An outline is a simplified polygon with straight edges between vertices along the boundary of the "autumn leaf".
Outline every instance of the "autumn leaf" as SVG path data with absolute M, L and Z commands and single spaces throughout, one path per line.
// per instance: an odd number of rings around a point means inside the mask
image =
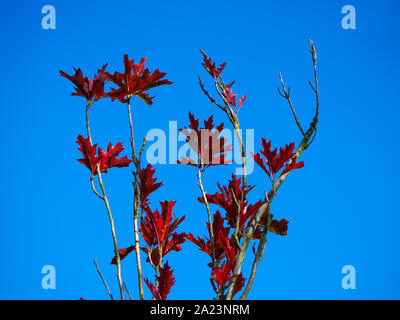
M 148 279 L 144 279 L 144 280 L 152 294 L 155 300 L 166 300 L 170 292 L 172 287 L 175 283 L 176 281 L 173 275 L 173 271 L 168 264 L 168 262 L 166 262 L 163 267 L 160 268 L 160 271 L 158 276 L 156 276 L 156 280 L 157 286 L 153 285 Z
M 100 98 L 107 97 L 107 94 L 104 93 L 104 86 L 106 82 L 107 78 L 105 74 L 105 70 L 108 64 L 105 64 L 102 68 L 97 71 L 97 74 L 95 74 L 93 80 L 87 77 L 84 77 L 81 70 L 79 68 L 77 69 L 74 68 L 75 74 L 71 76 L 64 72 L 60 70 L 60 75 L 66 78 L 72 82 L 75 86 L 75 92 L 71 94 L 74 96 L 80 96 L 86 98 L 87 101 L 91 103 L 100 99 Z
M 118 252 L 120 257 L 120 261 L 121 261 L 126 258 L 126 256 L 130 253 L 135 250 L 135 247 L 133 245 L 127 248 L 122 249 L 118 249 Z M 111 262 L 110 264 L 114 264 L 115 265 L 117 264 L 117 260 L 116 257 L 114 257 Z

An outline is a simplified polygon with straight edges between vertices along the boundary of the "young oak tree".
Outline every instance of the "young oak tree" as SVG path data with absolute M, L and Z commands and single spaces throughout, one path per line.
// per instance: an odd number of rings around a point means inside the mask
M 181 251 L 186 238 L 196 245 L 210 257 L 210 282 L 217 300 L 246 299 L 254 281 L 259 263 L 266 247 L 268 231 L 282 236 L 287 235 L 289 221 L 283 218 L 276 220 L 271 212 L 272 202 L 279 188 L 291 172 L 304 166 L 304 162 L 298 159 L 311 144 L 316 136 L 319 111 L 319 91 L 317 73 L 317 55 L 313 42 L 309 40 L 315 81 L 309 83 L 315 95 L 315 115 L 305 131 L 302 126 L 295 111 L 290 94 L 290 88 L 286 87 L 280 73 L 281 88 L 277 91 L 288 103 L 302 136 L 297 148 L 294 142 L 273 150 L 271 141 L 262 138 L 260 151 L 250 155 L 264 172 L 271 185 L 258 202 L 249 203 L 248 195 L 255 187 L 249 184 L 246 172 L 246 152 L 243 142 L 239 120 L 239 113 L 248 95 L 239 98 L 232 88 L 235 81 L 226 84 L 222 77 L 226 62 L 217 66 L 202 49 L 203 59 L 202 65 L 211 77 L 216 96 L 210 94 L 199 75 L 200 88 L 212 103 L 226 115 L 233 128 L 239 144 L 241 155 L 242 177 L 232 174 L 232 179 L 225 185 L 217 184 L 218 190 L 213 194 L 207 194 L 203 186 L 203 173 L 211 166 L 228 165 L 227 154 L 233 148 L 221 134 L 224 123 L 215 126 L 212 114 L 201 128 L 199 120 L 189 111 L 189 126 L 179 130 L 186 136 L 186 141 L 196 157 L 183 157 L 178 160 L 178 164 L 194 166 L 200 195 L 198 201 L 204 205 L 207 218 L 206 226 L 207 236 L 202 237 L 177 231 L 185 216 L 178 218 L 173 212 L 176 201 L 160 201 L 160 211 L 152 208 L 149 196 L 164 184 L 154 177 L 155 171 L 151 164 L 143 165 L 142 160 L 146 139 L 142 142 L 140 150 L 136 148 L 132 116 L 131 99 L 135 96 L 143 100 L 146 104 L 151 105 L 154 98 L 147 92 L 154 87 L 173 84 L 164 78 L 166 74 L 156 70 L 151 72 L 145 67 L 146 57 L 136 64 L 125 55 L 123 60 L 124 68 L 123 72 L 116 71 L 112 74 L 106 71 L 107 63 L 92 78 L 85 77 L 79 68 L 72 76 L 60 70 L 60 75 L 70 80 L 75 85 L 72 95 L 83 97 L 86 101 L 85 116 L 87 137 L 78 134 L 77 142 L 83 158 L 77 160 L 89 169 L 90 185 L 95 195 L 104 202 L 109 219 L 114 249 L 114 256 L 110 263 L 116 266 L 120 298 L 124 301 L 126 292 L 132 301 L 132 297 L 122 277 L 121 263 L 131 252 L 135 251 L 138 282 L 138 298 L 145 299 L 143 282 L 146 284 L 154 300 L 165 300 L 176 282 L 172 269 L 164 257 L 173 251 Z M 133 165 L 133 198 L 132 213 L 134 244 L 121 250 L 118 246 L 114 220 L 102 176 L 112 168 L 121 168 Z M 131 159 L 120 155 L 124 149 L 122 142 L 109 143 L 105 151 L 93 143 L 90 127 L 90 111 L 94 103 L 103 98 L 120 101 L 127 110 Z M 241 268 L 251 241 L 254 255 L 250 275 L 244 275 Z M 154 282 L 143 278 L 141 252 L 145 254 L 146 260 L 154 270 Z M 93 261 L 110 298 L 114 298 L 95 260 Z M 140 247 L 140 238 L 144 240 L 145 246 Z M 212 213 L 212 205 L 219 207 Z M 107 82 L 111 87 L 105 89 Z

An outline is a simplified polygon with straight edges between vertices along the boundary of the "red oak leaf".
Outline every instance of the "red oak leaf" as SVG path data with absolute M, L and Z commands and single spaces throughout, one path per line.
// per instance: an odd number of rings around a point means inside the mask
M 168 264 L 168 262 L 166 262 L 163 267 L 160 268 L 160 272 L 159 276 L 156 276 L 156 280 L 157 286 L 153 285 L 148 279 L 144 279 L 145 282 L 152 293 L 155 300 L 166 300 L 168 295 L 170 292 L 173 285 L 174 285 L 176 281 L 174 277 L 173 276 L 173 271 Z
M 145 169 L 141 169 L 139 175 L 139 180 L 140 198 L 141 206 L 144 207 L 147 205 L 149 195 L 155 191 L 163 185 L 163 183 L 162 182 L 156 183 L 157 179 L 153 177 L 155 170 L 150 163 Z
M 221 216 L 220 212 L 216 211 L 213 216 L 213 233 L 215 237 L 214 246 L 215 259 L 218 261 L 223 258 L 224 252 L 223 242 L 218 241 L 217 235 L 221 233 L 224 237 L 228 237 L 230 229 L 228 227 L 224 227 L 224 220 Z M 200 251 L 207 253 L 212 258 L 212 250 L 211 241 L 207 237 L 203 238 L 197 237 L 197 240 L 190 232 L 186 237 L 187 239 L 197 245 L 200 249 Z M 206 223 L 208 231 L 209 229 L 209 223 Z
M 122 249 L 118 249 L 118 252 L 120 257 L 120 261 L 121 261 L 130 253 L 135 250 L 135 248 L 134 246 L 130 246 L 130 247 Z M 111 262 L 110 264 L 114 264 L 115 265 L 117 264 L 117 260 L 116 257 L 114 257 Z
M 82 159 L 78 159 L 79 162 L 87 166 L 93 175 L 94 175 L 97 169 L 97 166 L 98 162 L 101 158 L 101 156 L 96 156 L 97 144 L 93 145 L 92 146 L 88 138 L 87 139 L 85 138 L 81 135 L 79 135 L 76 142 L 81 146 L 77 149 L 83 154 L 84 158 Z
M 79 135 L 76 142 L 81 146 L 77 149 L 83 154 L 84 158 L 82 159 L 78 159 L 79 162 L 87 166 L 91 172 L 93 176 L 97 174 L 97 168 L 98 166 L 101 173 L 107 173 L 108 168 L 117 167 L 128 167 L 131 161 L 126 156 L 118 159 L 116 158 L 120 153 L 123 150 L 122 143 L 118 142 L 114 147 L 111 143 L 108 146 L 106 153 L 100 148 L 98 148 L 98 155 L 96 155 L 97 144 L 93 145 L 90 142 L 88 138 L 87 139 L 80 135 Z
M 242 273 L 240 273 L 237 277 L 234 288 L 232 297 L 233 297 L 244 287 L 246 279 L 244 278 Z
M 255 161 L 267 174 L 273 181 L 275 181 L 278 173 L 283 167 L 284 169 L 278 178 L 292 170 L 300 168 L 304 166 L 304 162 L 302 161 L 296 164 L 296 159 L 294 151 L 295 144 L 291 143 L 280 148 L 280 149 L 278 154 L 277 149 L 271 150 L 271 141 L 267 142 L 265 138 L 262 138 L 262 144 L 263 150 L 260 151 L 261 155 L 259 153 L 255 154 L 255 155 L 251 153 L 251 155 Z
M 279 235 L 287 235 L 288 225 L 289 221 L 285 220 L 287 219 L 282 218 L 280 221 L 276 220 L 272 220 L 268 229 L 268 231 L 272 232 Z
M 177 162 L 180 164 L 186 164 L 195 166 L 205 170 L 208 166 L 219 165 L 226 165 L 233 161 L 226 161 L 226 153 L 233 150 L 231 145 L 226 145 L 227 139 L 219 136 L 225 125 L 222 123 L 216 127 L 213 122 L 213 116 L 204 121 L 204 128 L 199 128 L 199 120 L 195 119 L 194 115 L 189 112 L 189 120 L 190 124 L 188 128 L 180 129 L 180 130 L 186 137 L 186 141 L 192 150 L 198 155 L 198 162 L 189 157 L 187 158 L 183 157 Z
M 232 266 L 228 263 L 226 262 L 221 265 L 221 266 L 216 268 L 213 270 L 214 278 L 213 278 L 217 283 L 219 288 L 222 288 L 223 284 L 224 285 L 230 280 L 236 276 L 230 276 L 231 270 L 232 270 Z
M 94 75 L 93 80 L 87 77 L 84 77 L 81 70 L 74 68 L 75 72 L 76 73 L 72 76 L 60 70 L 60 75 L 66 78 L 72 82 L 75 86 L 74 88 L 76 92 L 72 93 L 73 96 L 80 96 L 85 97 L 89 104 L 99 99 L 107 96 L 104 92 L 104 87 L 106 80 L 105 70 L 107 65 L 106 63 L 102 68 L 97 71 L 98 73 Z
M 236 251 L 236 247 L 230 247 L 230 241 L 229 236 L 225 235 L 221 232 L 217 235 L 217 242 L 223 247 L 225 255 L 226 261 L 221 265 L 214 269 L 213 268 L 214 279 L 217 283 L 219 288 L 221 288 L 230 280 L 236 276 L 230 275 L 233 268 L 235 264 Z
M 135 64 L 133 60 L 129 60 L 128 55 L 124 54 L 124 73 L 116 72 L 112 75 L 107 72 L 107 78 L 119 87 L 117 89 L 111 88 L 111 92 L 107 95 L 113 100 L 117 99 L 123 103 L 127 103 L 131 96 L 135 95 L 144 100 L 149 106 L 153 103 L 152 99 L 155 98 L 149 96 L 145 91 L 158 86 L 171 84 L 173 83 L 165 79 L 161 80 L 166 74 L 161 72 L 157 69 L 152 73 L 150 73 L 149 69 L 145 68 L 144 64 L 147 58 L 142 58 L 139 64 Z
M 107 173 L 107 170 L 113 167 L 128 167 L 132 160 L 129 159 L 125 156 L 121 158 L 117 159 L 116 157 L 124 150 L 121 142 L 118 142 L 114 147 L 110 142 L 107 149 L 105 153 L 101 148 L 99 148 L 98 153 L 101 158 L 99 162 L 101 172 Z

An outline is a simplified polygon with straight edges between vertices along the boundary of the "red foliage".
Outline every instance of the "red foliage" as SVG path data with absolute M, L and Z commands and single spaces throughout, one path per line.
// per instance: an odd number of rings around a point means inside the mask
M 215 237 L 214 248 L 215 258 L 217 262 L 223 258 L 224 248 L 221 242 L 219 241 L 217 236 L 221 233 L 224 237 L 228 237 L 230 229 L 229 227 L 224 227 L 224 220 L 221 216 L 220 212 L 216 211 L 213 216 L 213 233 Z M 190 232 L 187 236 L 187 239 L 197 245 L 200 249 L 200 251 L 207 253 L 212 258 L 212 248 L 210 239 L 206 237 L 204 239 L 199 237 L 196 239 Z M 209 223 L 207 223 L 207 228 L 209 231 Z
M 118 249 L 118 252 L 120 257 L 120 261 L 121 261 L 130 253 L 135 250 L 135 248 L 134 246 L 130 246 L 130 247 L 122 249 Z M 116 257 L 114 257 L 111 262 L 110 264 L 114 264 L 115 265 L 117 264 L 117 260 Z
M 79 135 L 76 142 L 81 146 L 77 149 L 83 154 L 84 158 L 82 159 L 78 159 L 78 161 L 88 167 L 91 172 L 93 176 L 97 174 L 97 165 L 101 173 L 107 173 L 107 170 L 113 167 L 128 167 L 132 161 L 125 156 L 121 158 L 117 159 L 117 157 L 123 150 L 122 143 L 118 142 L 114 147 L 110 142 L 107 149 L 108 150 L 104 152 L 100 147 L 98 150 L 98 155 L 96 155 L 97 144 L 93 145 L 90 142 L 88 138 L 85 138 L 81 135 Z
M 269 225 L 268 231 L 272 232 L 279 235 L 287 235 L 288 225 L 289 221 L 285 220 L 287 219 L 282 218 L 280 221 L 276 220 L 272 220 L 270 226 Z
M 148 279 L 144 279 L 144 280 L 152 294 L 155 300 L 166 300 L 168 295 L 169 294 L 172 287 L 175 283 L 176 282 L 174 277 L 173 276 L 173 271 L 168 264 L 168 262 L 166 262 L 163 267 L 160 268 L 160 272 L 159 276 L 156 276 L 156 280 L 157 286 L 153 285 Z
M 208 58 L 203 52 L 204 58 L 204 60 L 202 64 L 204 67 L 210 74 L 214 79 L 216 79 L 218 78 L 225 67 L 226 66 L 226 62 L 223 62 L 219 67 L 218 69 L 215 64 L 215 63 L 212 62 L 211 58 Z
M 219 82 L 218 79 L 220 76 L 226 65 L 226 61 L 222 63 L 218 69 L 212 61 L 210 57 L 209 59 L 203 51 L 204 60 L 202 64 L 204 67 L 215 80 L 217 86 L 221 86 L 223 90 L 221 91 L 225 101 L 236 109 L 237 113 L 243 104 L 247 97 L 246 95 L 237 100 L 237 94 L 234 94 L 231 89 L 235 81 L 234 81 L 227 85 L 224 85 L 223 81 Z
M 253 186 L 247 186 L 245 191 L 243 188 L 242 180 L 235 175 L 232 175 L 232 180 L 229 181 L 228 186 L 221 186 L 219 183 L 217 184 L 220 191 L 221 192 L 217 192 L 213 195 L 206 195 L 207 199 L 209 203 L 218 205 L 226 211 L 226 218 L 230 227 L 236 228 L 236 219 L 238 212 L 238 203 L 242 198 L 244 199 L 248 193 L 255 187 Z M 242 201 L 240 205 L 240 210 L 239 229 L 242 230 L 245 225 L 246 221 L 254 216 L 260 206 L 262 202 L 260 201 L 253 205 L 248 206 L 248 201 Z M 203 203 L 204 199 L 201 197 L 197 200 Z
M 244 287 L 246 279 L 244 278 L 242 273 L 240 273 L 237 277 L 236 282 L 234 288 L 232 297 L 233 297 Z
M 153 177 L 155 170 L 150 163 L 148 165 L 145 169 L 141 169 L 139 173 L 139 180 L 140 198 L 141 206 L 144 207 L 148 204 L 148 199 L 149 195 L 155 191 L 163 185 L 163 183 L 162 182 L 156 183 L 157 179 Z
M 148 205 L 144 209 L 146 213 L 141 222 L 140 230 L 148 248 L 140 248 L 148 254 L 148 257 L 156 260 L 152 260 L 153 265 L 159 266 L 160 262 L 160 252 L 162 258 L 171 251 L 181 251 L 181 245 L 186 239 L 186 234 L 184 233 L 179 234 L 175 231 L 179 225 L 185 218 L 184 216 L 177 220 L 173 215 L 172 211 L 176 201 L 166 201 L 164 202 L 160 202 L 161 206 L 161 214 L 157 210 L 153 212 Z M 159 253 L 154 253 L 155 249 Z
M 74 68 L 75 74 L 72 76 L 60 70 L 60 75 L 66 78 L 72 82 L 75 86 L 74 88 L 76 92 L 71 93 L 74 96 L 80 96 L 85 98 L 89 102 L 96 101 L 108 95 L 104 93 L 104 87 L 106 80 L 105 70 L 108 64 L 105 64 L 102 68 L 97 71 L 98 73 L 94 75 L 93 80 L 87 77 L 84 77 L 81 70 L 79 68 L 77 69 Z
M 152 73 L 150 73 L 149 69 L 145 68 L 144 64 L 147 58 L 142 58 L 139 64 L 135 64 L 133 60 L 129 60 L 128 55 L 125 54 L 123 62 L 124 64 L 124 73 L 116 72 L 113 74 L 106 73 L 109 80 L 118 86 L 118 89 L 111 88 L 111 92 L 107 95 L 113 100 L 117 99 L 123 103 L 127 103 L 129 98 L 134 95 L 135 95 L 144 100 L 147 104 L 151 105 L 153 103 L 152 99 L 155 97 L 150 97 L 145 91 L 158 86 L 171 84 L 173 83 L 165 79 L 161 80 L 166 74 L 161 72 L 157 69 Z
M 302 161 L 296 164 L 296 160 L 294 150 L 295 144 L 291 143 L 280 148 L 279 154 L 277 151 L 277 149 L 271 150 L 271 141 L 267 142 L 265 138 L 262 138 L 262 144 L 263 150 L 260 151 L 261 155 L 259 153 L 255 154 L 251 154 L 255 161 L 267 174 L 273 181 L 276 179 L 276 176 L 280 170 L 284 167 L 284 169 L 278 178 L 292 170 L 304 167 L 304 162 Z
M 208 120 L 204 120 L 204 128 L 199 128 L 199 119 L 195 119 L 194 115 L 189 112 L 189 119 L 190 123 L 189 128 L 185 128 L 180 130 L 186 137 L 186 141 L 194 152 L 196 153 L 199 159 L 197 162 L 193 159 L 189 157 L 187 158 L 183 157 L 177 162 L 180 164 L 192 165 L 197 167 L 204 168 L 215 165 L 225 165 L 233 162 L 225 160 L 226 152 L 233 150 L 231 145 L 226 145 L 226 138 L 220 137 L 220 134 L 224 127 L 224 124 L 222 123 L 216 127 L 213 122 L 213 115 Z

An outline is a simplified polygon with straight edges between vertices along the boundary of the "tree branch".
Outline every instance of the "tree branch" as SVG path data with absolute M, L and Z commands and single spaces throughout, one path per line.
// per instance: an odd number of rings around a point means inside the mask
M 118 250 L 117 240 L 113 218 L 108 200 L 105 189 L 102 179 L 101 173 L 99 169 L 99 165 L 97 165 L 97 174 L 99 182 L 103 195 L 98 194 L 94 187 L 93 180 L 92 183 L 92 187 L 95 192 L 105 203 L 109 219 L 113 241 L 117 267 L 117 276 L 119 284 L 121 299 L 124 300 L 124 292 L 122 282 L 121 269 L 120 256 Z M 92 145 L 92 141 L 91 137 L 89 121 L 89 109 L 92 103 L 88 103 L 86 107 L 86 126 L 88 138 L 91 145 Z
M 96 267 L 98 273 L 101 278 L 104 285 L 111 300 L 114 300 L 109 288 L 102 274 L 99 269 L 96 259 L 94 259 L 94 263 Z
M 138 182 L 139 184 L 139 173 L 141 169 L 140 164 L 136 155 L 134 137 L 133 125 L 131 111 L 130 103 L 130 99 L 128 99 L 127 107 L 130 127 L 130 139 L 132 151 L 132 158 L 134 162 L 136 169 L 134 173 L 134 194 L 133 207 L 134 215 L 133 219 L 134 225 L 135 249 L 136 255 L 137 269 L 138 275 L 139 295 L 141 300 L 145 299 L 144 298 L 143 278 L 141 262 L 139 240 L 140 236 L 138 224 L 139 208 L 139 200 L 140 192 Z M 144 142 L 141 148 L 144 148 Z

